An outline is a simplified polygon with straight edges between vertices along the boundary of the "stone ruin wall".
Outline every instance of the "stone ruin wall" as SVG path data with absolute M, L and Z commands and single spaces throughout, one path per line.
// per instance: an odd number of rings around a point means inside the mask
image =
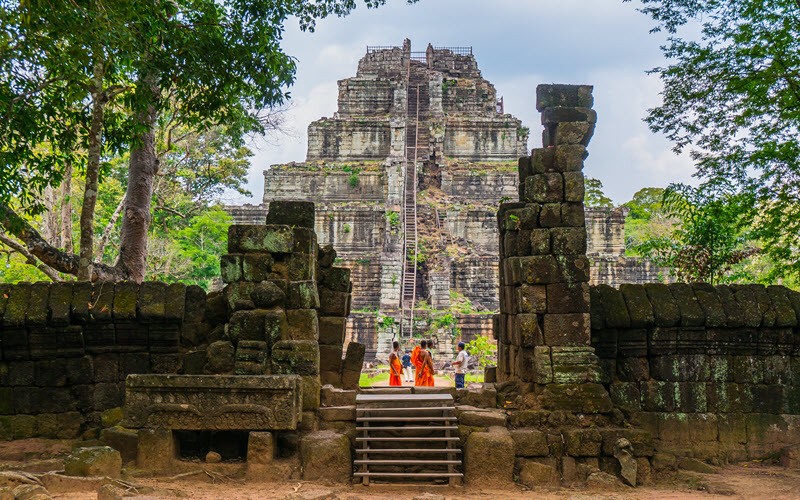
M 336 253 L 331 246 L 319 247 L 313 229 L 314 212 L 312 203 L 278 203 L 260 225 L 231 225 L 228 237 L 228 254 L 221 256 L 223 290 L 206 294 L 200 287 L 156 282 L 134 283 L 26 283 L 0 286 L 0 440 L 39 437 L 69 439 L 79 437 L 85 430 L 100 427 L 104 411 L 123 406 L 128 375 L 159 374 L 192 375 L 298 375 L 300 383 L 300 427 L 316 424 L 315 410 L 320 406 L 320 385 L 357 389 L 364 357 L 364 345 L 352 341 L 345 346 L 345 329 L 351 301 L 350 270 L 334 265 Z M 129 416 L 133 422 L 147 422 L 146 414 Z M 146 387 L 150 379 L 140 379 Z

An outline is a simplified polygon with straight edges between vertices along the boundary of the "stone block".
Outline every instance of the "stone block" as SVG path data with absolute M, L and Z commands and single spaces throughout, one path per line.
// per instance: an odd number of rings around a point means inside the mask
M 241 256 L 242 266 L 242 278 L 244 281 L 259 282 L 270 279 L 272 275 L 272 269 L 275 261 L 272 255 L 268 253 L 248 253 Z
M 138 440 L 138 435 L 136 431 L 123 428 L 124 427 L 111 427 L 100 430 L 100 441 L 105 445 L 117 450 L 120 454 L 123 464 L 129 462 L 135 461 L 137 456 Z
M 574 457 L 593 457 L 600 456 L 602 447 L 603 438 L 599 429 L 589 428 L 587 429 L 568 429 L 562 432 L 564 439 L 567 454 Z
M 319 345 L 320 353 L 320 368 L 321 372 L 329 371 L 330 372 L 340 372 L 342 368 L 342 360 L 343 350 L 341 345 L 338 346 L 334 345 Z
M 330 431 L 319 431 L 302 436 L 300 443 L 300 453 L 304 480 L 317 481 L 348 482 L 352 475 L 352 465 L 350 441 L 347 436 Z
M 571 145 L 580 145 L 587 146 L 594 132 L 595 124 L 586 122 L 561 122 L 553 126 L 553 128 L 548 130 L 554 130 L 554 137 L 551 137 L 552 144 L 556 146 Z
M 652 308 L 654 321 L 657 326 L 668 327 L 677 326 L 680 322 L 681 316 L 680 309 L 675 299 L 672 294 L 668 285 L 659 283 L 650 283 L 643 285 Z
M 591 108 L 593 105 L 593 99 L 592 95 L 593 87 L 588 85 L 543 84 L 539 84 L 536 90 L 536 109 L 541 112 L 545 112 L 546 108 L 561 107 L 568 107 Z
M 343 370 L 341 374 L 341 384 L 344 389 L 351 390 L 355 390 L 359 388 L 361 370 L 356 371 L 352 370 Z
M 543 313 L 547 311 L 547 290 L 545 286 L 540 286 L 523 285 L 515 288 L 517 307 L 515 312 L 524 313 Z
M 313 281 L 294 281 L 289 283 L 288 288 L 288 292 L 287 309 L 316 309 L 320 307 L 320 298 L 317 289 L 317 284 Z
M 789 298 L 789 290 L 785 287 L 781 285 L 771 285 L 767 287 L 767 292 L 772 303 L 772 308 L 775 312 L 776 319 L 775 326 L 780 327 L 793 327 L 798 325 L 798 319 Z
M 286 299 L 286 294 L 282 288 L 272 281 L 266 281 L 250 286 L 249 297 L 257 308 L 269 308 L 275 306 L 283 306 Z
M 266 341 L 265 330 L 265 318 L 269 311 L 260 309 L 258 310 L 250 310 L 236 311 L 231 316 L 227 328 L 227 334 L 229 339 L 234 342 L 253 340 L 251 341 Z
M 539 324 L 539 317 L 535 314 L 520 314 L 515 317 L 516 331 L 512 343 L 519 346 L 530 348 L 543 343 L 543 339 L 542 330 Z
M 319 248 L 318 255 L 318 263 L 321 268 L 326 269 L 332 267 L 336 259 L 337 254 L 332 244 L 328 244 Z
M 51 285 L 48 300 L 48 324 L 55 326 L 65 326 L 69 324 L 70 318 L 70 306 L 73 290 L 73 283 L 66 282 Z M 0 310 L 1 315 L 3 310 Z
M 243 256 L 240 254 L 225 254 L 220 257 L 220 272 L 223 283 L 231 283 L 243 280 L 242 273 L 242 264 Z
M 233 344 L 228 341 L 218 341 L 210 344 L 207 349 L 206 364 L 203 371 L 208 374 L 223 374 L 233 372 L 235 360 L 235 350 Z
M 343 363 L 343 370 L 360 372 L 362 368 L 364 360 L 366 347 L 365 345 L 357 342 L 350 342 L 347 347 Z
M 155 323 L 164 321 L 167 284 L 158 282 L 145 282 L 140 286 L 137 306 L 139 321 L 146 323 Z
M 585 183 L 583 173 L 579 171 L 575 172 L 563 172 L 564 186 L 564 196 L 563 201 L 571 203 L 582 203 L 585 195 Z
M 501 410 L 495 410 L 491 411 L 460 411 L 458 415 L 460 425 L 464 425 L 474 427 L 487 427 L 498 426 L 505 427 L 507 418 L 505 412 Z
M 601 300 L 604 322 L 607 328 L 630 328 L 630 318 L 624 298 L 620 291 L 610 286 L 601 284 L 596 286 L 595 288 Z
M 467 438 L 464 448 L 464 470 L 466 480 L 469 486 L 494 487 L 511 486 L 514 466 L 514 442 L 508 430 L 503 427 L 490 427 L 487 432 L 471 432 Z
M 557 172 L 548 172 L 550 173 L 534 174 L 525 180 L 525 201 L 540 203 L 558 203 L 562 201 L 564 197 L 564 182 L 561 174 Z
M 303 411 L 314 411 L 321 406 L 321 383 L 318 375 L 302 376 L 300 382 L 302 390 L 302 402 L 301 402 Z
M 136 462 L 139 469 L 157 472 L 160 474 L 168 473 L 173 468 L 177 450 L 177 446 L 171 430 L 161 429 L 142 429 L 138 431 L 138 442 Z
M 550 240 L 550 229 L 532 229 L 530 233 L 529 241 L 530 255 L 547 255 L 551 253 Z M 511 256 L 507 254 L 504 256 Z
M 286 317 L 288 326 L 287 330 L 288 338 L 282 340 L 310 340 L 317 341 L 319 337 L 319 327 L 317 313 L 315 309 L 291 309 L 286 311 Z
M 130 375 L 126 381 L 125 404 L 125 419 L 123 423 L 126 427 L 186 430 L 238 430 L 242 429 L 261 430 L 294 430 L 300 415 L 301 378 L 292 376 L 169 375 Z M 181 401 L 180 405 L 164 404 L 163 401 Z M 142 434 L 140 434 L 140 451 L 142 444 Z
M 268 362 L 269 358 L 269 353 L 268 344 L 263 341 L 258 341 L 242 340 L 237 343 L 235 356 L 236 358 L 234 371 L 236 375 L 264 375 L 269 373 L 270 366 Z
M 546 203 L 541 206 L 539 214 L 539 226 L 545 228 L 551 228 L 563 226 L 562 218 L 561 203 Z
M 280 254 L 291 253 L 294 247 L 294 233 L 291 227 L 287 225 L 231 225 L 228 230 L 228 252 L 232 254 L 243 253 L 262 252 Z
M 50 284 L 43 282 L 38 282 L 30 285 L 30 290 L 28 298 L 28 303 L 26 304 L 27 310 L 25 314 L 25 323 L 30 326 L 43 325 L 47 324 L 48 314 L 48 304 Z M 108 315 L 110 318 L 111 312 L 109 307 Z
M 687 327 L 696 326 L 704 326 L 705 322 L 705 315 L 697 300 L 691 285 L 683 283 L 674 283 L 669 286 L 671 292 L 681 312 L 681 326 Z
M 587 346 L 590 341 L 590 319 L 588 313 L 570 313 L 568 314 L 544 314 L 543 330 L 544 343 L 549 346 Z
M 310 341 L 303 341 L 283 340 L 276 343 L 272 346 L 272 373 L 279 374 L 316 375 L 319 373 L 319 346 L 316 342 Z
M 351 297 L 349 293 L 345 292 L 339 292 L 323 288 L 319 290 L 320 314 L 323 316 L 330 316 L 347 317 L 350 312 L 350 305 Z
M 351 288 L 351 271 L 349 268 L 339 267 L 333 267 L 321 273 L 320 286 L 339 292 L 350 292 Z
M 541 431 L 535 429 L 526 428 L 516 429 L 509 431 L 514 442 L 516 456 L 529 457 L 548 456 L 549 452 L 549 447 L 546 435 Z
M 330 406 L 334 407 L 341 406 L 354 406 L 357 392 L 353 390 L 346 390 L 337 388 L 331 385 L 324 385 L 321 390 L 321 404 L 324 406 Z
M 560 477 L 557 470 L 554 466 L 526 459 L 520 468 L 519 477 L 519 481 L 528 488 L 547 487 L 557 487 L 560 483 Z
M 627 307 L 632 328 L 644 328 L 652 326 L 655 322 L 654 311 L 646 290 L 643 286 L 631 284 L 620 284 L 619 289 Z
M 295 252 L 290 255 L 286 261 L 286 276 L 291 281 L 317 281 L 316 270 L 316 253 L 303 253 Z M 276 264 L 275 268 L 280 267 Z
M 497 393 L 493 382 L 486 381 L 486 377 L 483 386 L 472 386 L 462 389 L 457 389 L 456 402 L 460 405 L 466 405 L 481 408 L 495 408 Z M 487 369 L 496 367 L 487 367 Z
M 314 229 L 315 209 L 313 202 L 294 200 L 281 200 L 279 201 L 270 201 L 266 219 L 266 224 L 271 225 L 284 225 Z
M 537 148 L 532 150 L 531 159 L 531 174 L 538 174 L 555 171 L 555 148 Z
M 84 447 L 75 449 L 64 461 L 65 474 L 72 476 L 102 476 L 114 478 L 119 478 L 121 473 L 122 459 L 120 453 L 112 448 L 107 446 L 95 446 L 91 447 Z
M 328 316 L 319 318 L 319 343 L 325 345 L 336 345 L 340 346 L 344 343 L 346 328 L 346 318 L 342 317 Z
M 319 408 L 318 413 L 321 421 L 331 422 L 334 421 L 349 421 L 355 422 L 356 418 L 356 408 L 353 404 L 352 406 L 328 407 L 323 407 Z
M 726 326 L 726 314 L 718 295 L 716 289 L 713 285 L 705 283 L 693 283 L 692 288 L 705 317 L 705 326 L 710 328 Z
M 543 409 L 554 410 L 562 410 L 588 414 L 607 413 L 613 409 L 613 405 L 604 385 L 591 383 L 583 384 L 548 384 L 538 398 Z
M 550 230 L 551 240 L 551 245 L 552 253 L 558 255 L 582 255 L 586 254 L 587 244 L 586 230 L 582 227 L 562 227 L 558 228 L 554 228 Z
M 597 116 L 596 111 L 588 107 L 556 106 L 544 108 L 541 114 L 542 125 L 566 122 L 579 122 L 596 123 Z
M 547 285 L 547 312 L 551 314 L 578 313 L 586 313 L 589 302 L 589 283 L 581 282 L 579 283 L 557 283 Z

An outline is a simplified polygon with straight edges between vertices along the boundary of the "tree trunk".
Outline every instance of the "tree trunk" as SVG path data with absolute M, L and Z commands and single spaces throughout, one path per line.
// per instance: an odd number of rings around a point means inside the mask
M 151 74 L 143 76 L 137 85 L 137 93 L 142 91 L 140 102 L 151 103 L 137 115 L 140 132 L 130 154 L 128 180 L 123 217 L 120 234 L 120 252 L 116 267 L 128 275 L 131 280 L 140 283 L 145 279 L 148 232 L 151 219 L 150 210 L 153 188 L 153 182 L 159 167 L 155 144 L 156 109 L 155 105 L 159 90 L 155 78 Z
M 72 176 L 72 163 L 68 160 L 64 175 L 64 179 L 61 185 L 61 244 L 65 252 L 69 253 L 73 253 L 72 218 L 71 186 Z
M 92 95 L 92 117 L 89 134 L 88 154 L 84 194 L 80 220 L 80 238 L 78 280 L 91 280 L 92 270 L 94 238 L 94 224 L 95 210 L 98 193 L 98 184 L 101 154 L 102 150 L 102 134 L 106 96 L 103 90 L 103 84 L 104 66 L 102 61 L 97 61 L 94 66 L 94 73 Z

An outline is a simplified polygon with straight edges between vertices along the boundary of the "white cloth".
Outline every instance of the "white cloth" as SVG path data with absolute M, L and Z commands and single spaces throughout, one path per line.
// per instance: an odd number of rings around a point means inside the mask
M 463 350 L 459 352 L 455 361 L 460 364 L 454 365 L 456 374 L 464 374 L 467 367 L 468 356 L 467 351 Z
M 409 382 L 413 382 L 414 380 L 411 366 L 408 366 L 403 369 L 405 376 L 405 381 Z

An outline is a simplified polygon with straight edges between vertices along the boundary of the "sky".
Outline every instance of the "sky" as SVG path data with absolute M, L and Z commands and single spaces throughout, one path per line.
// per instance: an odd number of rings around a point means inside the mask
M 471 46 L 484 77 L 495 85 L 498 95 L 504 97 L 505 111 L 519 117 L 531 130 L 530 148 L 541 146 L 541 123 L 535 107 L 535 87 L 542 83 L 593 84 L 598 122 L 586 162 L 585 175 L 601 179 L 606 194 L 617 204 L 625 203 L 642 187 L 664 187 L 672 182 L 691 182 L 693 168 L 688 155 L 675 156 L 667 139 L 650 131 L 643 121 L 647 109 L 658 105 L 661 85 L 657 75 L 647 75 L 647 70 L 666 64 L 659 47 L 664 37 L 649 33 L 653 21 L 636 10 L 638 3 L 619 0 L 422 0 L 410 6 L 403 0 L 387 0 L 387 6 L 368 10 L 362 3 L 350 16 L 320 20 L 314 33 L 302 32 L 294 21 L 286 26 L 282 48 L 297 61 L 296 83 L 289 89 L 292 99 L 285 116 L 284 131 L 252 139 L 250 145 L 254 152 L 248 177 L 248 188 L 254 196 L 249 200 L 230 195 L 223 201 L 260 203 L 263 193 L 263 172 L 269 165 L 305 160 L 308 124 L 320 118 L 332 116 L 337 106 L 337 80 L 355 76 L 358 61 L 365 53 L 367 45 L 401 45 L 404 38 L 410 38 L 414 51 L 423 51 L 429 42 L 436 46 Z

